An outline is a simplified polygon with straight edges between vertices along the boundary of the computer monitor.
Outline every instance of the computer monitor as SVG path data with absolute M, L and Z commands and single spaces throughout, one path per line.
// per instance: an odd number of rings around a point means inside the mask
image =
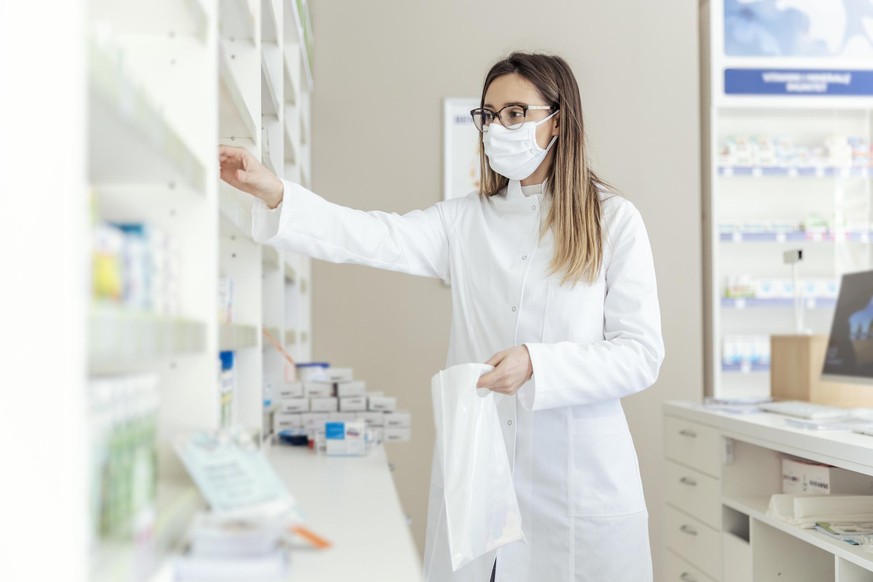
M 873 384 L 873 270 L 843 275 L 830 334 L 822 372 L 822 379 L 835 382 Z

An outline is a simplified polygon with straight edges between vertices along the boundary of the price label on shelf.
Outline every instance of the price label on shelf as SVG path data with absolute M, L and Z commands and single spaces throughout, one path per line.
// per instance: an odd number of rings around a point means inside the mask
M 849 178 L 851 175 L 851 169 L 849 168 L 841 168 L 840 172 L 840 176 L 843 178 Z
M 819 166 L 815 168 L 815 176 L 820 178 L 825 176 L 824 168 Z
M 780 232 L 776 234 L 776 238 L 777 242 L 782 243 L 786 242 L 787 238 L 786 234 L 784 232 Z
M 762 177 L 763 173 L 762 168 L 758 167 L 754 167 L 752 170 L 752 176 L 756 178 L 758 178 Z
M 788 169 L 787 175 L 792 178 L 797 178 L 798 174 L 797 168 L 793 167 L 792 167 Z
M 729 166 L 726 166 L 722 168 L 722 175 L 726 177 L 731 177 L 734 175 L 734 171 L 733 167 Z
M 736 243 L 742 242 L 743 238 L 742 233 L 737 231 L 736 231 L 732 233 L 732 241 Z
M 734 301 L 734 307 L 738 309 L 742 309 L 746 307 L 746 299 L 744 298 L 739 298 Z
M 868 232 L 864 232 L 859 235 L 859 238 L 860 242 L 865 243 L 869 243 L 870 241 L 869 233 Z
M 806 308 L 809 309 L 814 309 L 816 306 L 816 300 L 813 298 L 808 298 L 806 301 Z
M 818 232 L 815 232 L 811 234 L 811 240 L 815 242 L 820 242 L 824 239 L 822 233 Z

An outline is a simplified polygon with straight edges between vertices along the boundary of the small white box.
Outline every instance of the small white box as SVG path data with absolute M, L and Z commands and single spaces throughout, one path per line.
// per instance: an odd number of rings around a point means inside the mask
M 297 428 L 302 428 L 303 424 L 302 415 L 299 413 L 275 413 L 273 425 L 275 433 L 284 429 Z
M 353 412 L 328 412 L 328 421 L 331 422 L 335 421 L 348 422 L 358 420 L 357 414 Z
M 325 377 L 334 382 L 344 382 L 353 380 L 353 370 L 350 368 L 334 368 L 332 367 L 325 370 Z
M 384 427 L 384 421 L 385 413 L 381 412 L 371 412 L 357 412 L 357 418 L 364 420 L 368 427 Z
M 333 395 L 333 383 L 331 382 L 308 380 L 304 381 L 304 392 L 305 396 L 310 398 L 317 397 L 329 397 Z
M 308 412 L 310 408 L 309 400 L 304 398 L 288 398 L 280 401 L 278 407 L 279 412 L 286 413 L 293 413 Z
M 362 396 L 366 394 L 366 383 L 363 381 L 349 381 L 347 382 L 338 382 L 336 385 L 337 397 Z
M 316 428 L 319 426 L 323 427 L 324 422 L 328 421 L 328 413 L 324 412 L 308 412 L 301 415 L 302 418 L 303 428 Z
M 411 439 L 411 428 L 386 428 L 384 430 L 384 442 L 409 442 Z
M 389 412 L 383 413 L 384 419 L 384 426 L 387 428 L 411 428 L 411 414 L 406 411 L 396 411 L 394 412 Z
M 783 493 L 824 495 L 835 494 L 873 495 L 873 477 L 857 473 L 844 469 L 797 459 L 783 457 L 782 463 Z
M 396 410 L 396 397 L 378 396 L 369 395 L 369 405 L 368 410 L 373 411 L 392 412 Z
M 367 410 L 367 396 L 351 396 L 339 398 L 339 410 L 345 412 L 361 412 Z
M 315 398 L 311 398 L 310 403 L 310 408 L 312 412 L 336 412 L 338 409 L 338 399 L 335 397 L 317 397 Z
M 296 398 L 304 398 L 303 382 L 292 382 L 283 384 L 279 387 L 277 393 L 279 399 Z

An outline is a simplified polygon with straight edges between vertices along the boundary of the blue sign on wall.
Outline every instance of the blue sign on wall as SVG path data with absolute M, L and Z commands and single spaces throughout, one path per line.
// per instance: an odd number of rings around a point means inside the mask
M 724 70 L 724 94 L 733 95 L 828 96 L 873 96 L 873 70 L 835 70 L 799 69 L 745 69 L 733 68 Z

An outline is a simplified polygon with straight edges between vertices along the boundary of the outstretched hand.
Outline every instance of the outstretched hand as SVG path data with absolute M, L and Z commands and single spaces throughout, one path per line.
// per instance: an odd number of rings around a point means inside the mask
M 532 376 L 533 371 L 529 352 L 526 346 L 522 345 L 499 352 L 490 358 L 485 364 L 495 366 L 495 369 L 481 376 L 478 381 L 477 388 L 487 388 L 495 392 L 506 395 L 514 395 Z
M 271 208 L 275 208 L 283 200 L 284 186 L 281 180 L 262 164 L 246 148 L 220 145 L 219 152 L 220 178 L 232 186 L 261 199 Z

